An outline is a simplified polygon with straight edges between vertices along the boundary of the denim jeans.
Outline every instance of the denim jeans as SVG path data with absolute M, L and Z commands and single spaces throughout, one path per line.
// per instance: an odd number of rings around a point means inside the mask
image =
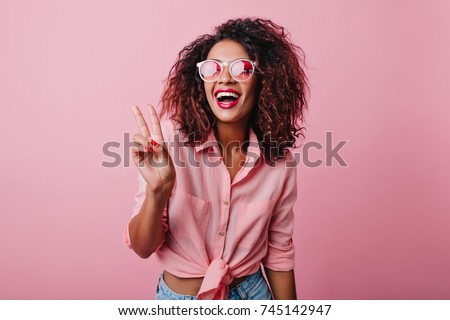
M 242 282 L 235 287 L 229 290 L 228 299 L 231 300 L 273 300 L 272 295 L 267 283 L 262 274 L 261 270 L 258 270 L 257 272 L 249 276 Z M 164 281 L 162 273 L 159 278 L 156 293 L 156 300 L 195 300 L 197 296 L 185 295 L 173 292 Z

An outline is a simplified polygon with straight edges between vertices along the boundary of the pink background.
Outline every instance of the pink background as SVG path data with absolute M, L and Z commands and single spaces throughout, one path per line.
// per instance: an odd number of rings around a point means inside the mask
M 123 156 L 123 134 L 137 131 L 130 105 L 158 104 L 164 78 L 184 45 L 229 18 L 247 15 L 269 18 L 286 27 L 307 55 L 312 92 L 308 117 L 307 140 L 325 144 L 325 132 L 333 131 L 333 141 L 349 140 L 339 153 L 349 165 L 311 168 L 300 164 L 298 198 L 296 206 L 296 275 L 298 295 L 302 299 L 450 299 L 450 172 L 448 162 L 450 151 L 449 107 L 450 5 L 446 0 L 310 1 L 229 1 L 220 4 L 209 1 L 105 1 L 33 1 L 13 0 L 0 3 L 0 90 L 1 148 L 0 299 L 152 299 L 160 268 L 152 259 L 142 260 L 122 244 L 122 231 L 131 214 L 138 172 L 131 161 L 129 167 L 105 168 L 100 165 L 113 160 L 102 153 L 102 145 L 109 141 L 121 142 L 121 148 L 114 149 Z M 322 149 L 310 155 L 324 159 Z

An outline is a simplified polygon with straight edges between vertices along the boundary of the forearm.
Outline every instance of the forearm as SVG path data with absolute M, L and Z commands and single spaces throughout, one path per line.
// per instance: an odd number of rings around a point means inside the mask
M 297 300 L 295 282 L 295 277 L 294 270 L 288 271 L 274 271 L 270 269 L 265 267 L 265 272 L 271 288 L 275 300 Z
M 162 217 L 165 206 L 169 196 L 167 192 L 160 192 L 158 193 L 147 191 L 146 197 L 141 207 L 140 211 L 129 223 L 129 235 L 132 249 L 142 258 L 148 258 L 157 248 L 163 239 L 164 237 L 164 233 L 162 223 Z

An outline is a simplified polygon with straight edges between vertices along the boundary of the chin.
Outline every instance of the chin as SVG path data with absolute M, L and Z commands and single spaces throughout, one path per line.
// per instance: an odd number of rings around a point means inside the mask
M 244 121 L 246 114 L 242 115 L 242 111 L 247 107 L 243 105 L 243 99 L 238 103 L 234 105 L 230 108 L 221 108 L 214 98 L 213 98 L 208 101 L 211 109 L 215 117 L 217 122 L 226 123 L 230 124 L 233 123 L 240 122 Z M 252 108 L 248 108 L 248 116 L 251 112 Z

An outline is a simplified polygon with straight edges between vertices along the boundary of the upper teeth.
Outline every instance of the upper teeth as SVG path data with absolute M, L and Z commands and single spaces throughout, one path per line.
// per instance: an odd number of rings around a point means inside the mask
M 235 93 L 231 92 L 220 92 L 217 94 L 217 98 L 219 98 L 227 96 L 237 98 L 235 99 L 239 98 L 239 95 Z

